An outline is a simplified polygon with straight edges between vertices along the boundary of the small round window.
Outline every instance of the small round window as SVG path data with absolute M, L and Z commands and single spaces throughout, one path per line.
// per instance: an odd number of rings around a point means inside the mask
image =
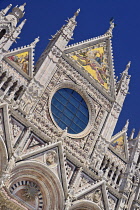
M 83 98 L 75 91 L 71 89 L 67 88 L 62 88 L 64 89 L 59 89 L 54 95 L 52 99 L 51 105 L 51 109 L 53 117 L 55 121 L 60 128 L 64 130 L 67 126 L 68 133 L 73 134 L 77 134 L 83 131 L 86 127 L 88 123 L 89 119 L 89 115 L 88 108 Z

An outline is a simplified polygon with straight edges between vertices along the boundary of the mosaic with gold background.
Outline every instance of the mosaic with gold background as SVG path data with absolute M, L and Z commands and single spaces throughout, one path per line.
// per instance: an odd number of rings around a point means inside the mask
M 121 136 L 115 140 L 111 143 L 111 145 L 115 151 L 123 156 L 125 156 L 125 151 L 124 140 L 124 136 Z
M 83 67 L 87 72 L 91 74 L 94 79 L 107 90 L 109 89 L 109 83 L 108 85 L 109 79 L 108 74 L 109 76 L 109 70 L 107 62 L 106 53 L 106 46 L 102 44 L 101 45 L 97 44 L 99 45 L 95 45 L 89 48 L 86 48 L 79 51 L 75 52 L 71 55 L 72 58 L 77 61 L 79 65 Z
M 14 65 L 21 69 L 23 71 L 27 74 L 29 74 L 29 53 L 27 50 L 26 52 L 22 52 L 22 53 L 10 56 L 8 58 L 13 64 L 14 62 Z

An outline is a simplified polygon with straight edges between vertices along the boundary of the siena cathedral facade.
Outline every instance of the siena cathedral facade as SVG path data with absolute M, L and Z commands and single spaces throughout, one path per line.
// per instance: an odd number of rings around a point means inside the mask
M 135 139 L 133 129 L 129 137 L 127 133 L 129 122 L 127 122 L 119 133 L 113 135 L 114 130 L 129 88 L 130 76 L 128 72 L 130 65 L 130 61 L 126 66 L 119 80 L 114 76 L 113 58 L 111 42 L 114 25 L 113 19 L 110 22 L 110 26 L 106 33 L 100 36 L 78 43 L 72 45 L 68 45 L 76 25 L 76 16 L 80 13 L 79 9 L 56 34 L 55 34 L 35 65 L 33 61 L 35 48 L 39 38 L 37 38 L 27 46 L 23 46 L 17 49 L 11 49 L 12 44 L 16 41 L 26 21 L 20 19 L 24 17 L 25 4 L 18 7 L 8 6 L 0 12 L 0 209 L 7 210 L 42 210 L 136 210 L 140 209 L 140 192 L 139 188 L 140 184 L 140 132 Z

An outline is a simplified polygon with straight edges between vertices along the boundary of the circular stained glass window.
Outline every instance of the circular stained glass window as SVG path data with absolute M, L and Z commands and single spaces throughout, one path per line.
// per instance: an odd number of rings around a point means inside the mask
M 89 115 L 88 108 L 83 98 L 75 91 L 71 89 L 67 88 L 62 88 L 64 89 L 59 89 L 54 95 L 52 99 L 51 105 L 51 109 L 53 117 L 55 121 L 60 128 L 64 130 L 67 126 L 68 133 L 73 134 L 77 134 L 83 131 L 86 127 L 88 123 L 89 119 Z

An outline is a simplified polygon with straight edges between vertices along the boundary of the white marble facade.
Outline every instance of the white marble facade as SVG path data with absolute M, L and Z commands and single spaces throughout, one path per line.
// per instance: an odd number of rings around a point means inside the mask
M 76 23 L 76 16 L 80 13 L 79 9 L 58 32 L 52 37 L 51 44 L 48 46 L 34 66 L 33 59 L 33 53 L 39 38 L 36 38 L 29 46 L 21 46 L 21 48 L 9 50 L 13 43 L 21 32 L 26 20 L 19 20 L 24 16 L 25 4 L 19 7 L 9 6 L 0 12 L 0 209 L 14 209 L 75 210 L 136 210 L 140 209 L 139 178 L 140 174 L 139 170 L 140 156 L 140 134 L 133 140 L 134 130 L 128 138 L 127 133 L 129 122 L 127 121 L 123 129 L 114 136 L 112 136 L 127 93 L 128 93 L 130 78 L 128 71 L 130 67 L 130 61 L 123 72 L 119 81 L 114 78 L 114 72 L 111 40 L 114 26 L 114 22 L 112 21 L 109 28 L 106 33 L 98 37 L 68 46 L 68 42 L 72 38 Z M 87 118 L 80 123 L 77 119 L 84 119 L 75 114 L 76 121 L 75 126 L 80 126 L 84 123 L 85 127 L 79 131 L 70 131 L 71 127 L 67 126 L 63 127 L 64 121 L 62 116 L 57 120 L 61 110 L 55 118 L 52 110 L 52 106 L 55 94 L 65 89 L 72 90 L 82 100 L 76 109 L 76 113 L 83 113 L 79 111 L 80 107 L 88 113 Z M 63 93 L 60 98 L 58 100 L 62 101 Z M 13 12 L 8 12 L 11 7 Z M 75 122 L 71 121 L 71 126 Z M 74 106 L 76 108 L 76 100 Z M 86 104 L 82 106 L 81 103 Z

